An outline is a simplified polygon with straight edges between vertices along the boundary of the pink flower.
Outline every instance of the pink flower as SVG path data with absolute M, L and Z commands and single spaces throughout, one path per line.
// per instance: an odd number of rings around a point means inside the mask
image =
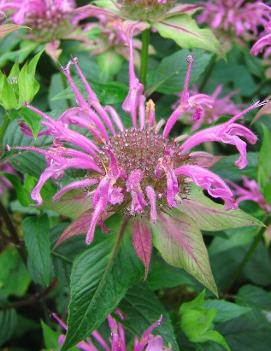
M 59 48 L 60 43 L 59 40 L 71 37 L 74 38 L 74 31 L 79 28 L 79 22 L 87 17 L 85 7 L 80 7 L 76 8 L 76 4 L 75 0 L 0 0 L 0 12 L 10 15 L 13 23 L 30 27 L 32 31 L 27 35 L 31 39 L 42 42 L 47 43 L 45 48 L 47 53 L 54 59 L 57 59 L 61 52 Z
M 107 319 L 109 328 L 111 333 L 111 336 L 109 340 L 105 340 L 98 331 L 94 331 L 91 336 L 87 341 L 80 342 L 77 346 L 80 350 L 89 351 L 98 351 L 98 348 L 93 344 L 93 340 L 106 351 L 127 351 L 127 345 L 125 337 L 125 331 L 123 325 L 110 315 L 109 315 Z M 155 336 L 152 334 L 153 330 L 160 326 L 162 321 L 162 317 L 149 327 L 143 334 L 140 338 L 136 337 L 134 341 L 133 347 L 133 351 L 171 351 L 171 348 L 164 346 L 163 338 L 159 335 Z M 52 314 L 53 317 L 66 332 L 67 329 L 66 325 L 56 314 Z M 116 314 L 121 320 L 125 320 L 123 314 L 117 309 Z M 61 335 L 59 338 L 59 344 L 62 345 L 65 340 L 65 336 Z
M 251 54 L 255 56 L 264 51 L 264 57 L 267 58 L 271 55 L 271 7 L 266 5 L 267 4 L 262 4 L 262 7 L 266 13 L 266 17 L 268 18 L 267 22 L 263 25 L 264 29 L 263 33 L 261 33 L 260 37 L 252 47 L 251 50 Z
M 55 195 L 54 200 L 58 201 L 68 192 L 72 190 L 83 191 L 82 195 L 89 204 L 89 210 L 83 214 L 61 235 L 59 243 L 71 236 L 86 232 L 86 243 L 90 244 L 93 239 L 96 226 L 104 227 L 103 221 L 115 212 L 120 211 L 132 222 L 133 241 L 136 252 L 148 271 L 152 247 L 151 223 L 161 222 L 168 212 L 173 208 L 178 208 L 183 198 L 187 197 L 188 183 L 192 182 L 206 190 L 212 197 L 224 199 L 226 209 L 235 208 L 236 204 L 232 193 L 224 181 L 207 169 L 213 162 L 213 156 L 205 153 L 191 152 L 192 148 L 203 143 L 216 141 L 235 146 L 241 155 L 236 165 L 241 168 L 246 167 L 246 143 L 242 138 L 252 145 L 258 139 L 248 128 L 235 122 L 247 112 L 261 104 L 257 103 L 235 116 L 227 122 L 201 131 L 186 139 L 182 145 L 178 145 L 178 139 L 170 139 L 169 135 L 180 115 L 193 109 L 189 103 L 188 87 L 193 59 L 189 58 L 189 66 L 180 103 L 168 119 L 161 134 L 162 122 L 156 123 L 154 104 L 150 100 L 145 108 L 144 86 L 139 82 L 134 71 L 132 41 L 130 40 L 129 92 L 123 104 L 123 109 L 131 116 L 132 128 L 125 129 L 120 117 L 112 106 L 102 106 L 83 74 L 76 59 L 72 59 L 63 71 L 76 98 L 77 106 L 67 110 L 56 120 L 31 105 L 27 107 L 42 116 L 42 125 L 46 128 L 41 132 L 51 135 L 54 143 L 50 148 L 18 147 L 18 149 L 31 150 L 45 156 L 47 165 L 32 193 L 32 197 L 39 205 L 43 202 L 40 192 L 45 182 L 51 179 L 61 179 L 68 168 L 84 170 L 86 176 L 61 188 Z M 75 84 L 70 71 L 74 66 L 88 96 L 86 101 Z M 77 131 L 73 130 L 71 126 L 77 126 Z M 81 128 L 85 133 L 80 133 Z
M 2 175 L 1 173 L 7 173 L 14 174 L 16 173 L 12 166 L 6 163 L 0 163 L 0 194 L 2 196 L 6 190 L 10 189 L 12 186 L 10 182 L 5 176 L 4 174 Z
M 229 33 L 234 33 L 237 37 L 252 38 L 257 38 L 259 27 L 265 25 L 267 20 L 266 11 L 262 5 L 264 3 L 260 0 L 251 2 L 247 2 L 244 0 L 210 0 L 202 3 L 203 11 L 198 18 L 199 23 L 207 23 L 211 28 L 220 30 Z
M 196 130 L 200 128 L 204 124 L 211 124 L 219 119 L 221 116 L 228 115 L 234 116 L 240 112 L 239 107 L 231 101 L 231 97 L 236 93 L 231 93 L 221 98 L 219 98 L 223 88 L 222 85 L 218 85 L 214 91 L 211 95 L 203 94 L 198 93 L 197 89 L 193 89 L 190 96 L 188 100 L 189 105 L 192 110 L 191 119 L 188 121 L 193 124 L 192 130 Z M 173 108 L 176 109 L 182 102 L 180 98 L 178 101 L 174 103 Z
M 244 201 L 252 201 L 257 203 L 262 209 L 268 213 L 270 213 L 271 211 L 271 204 L 268 204 L 265 200 L 262 194 L 259 186 L 255 180 L 250 180 L 245 176 L 241 179 L 243 179 L 243 187 L 236 184 L 232 182 L 228 182 L 230 186 L 234 191 L 235 194 L 237 198 L 237 202 L 238 204 Z

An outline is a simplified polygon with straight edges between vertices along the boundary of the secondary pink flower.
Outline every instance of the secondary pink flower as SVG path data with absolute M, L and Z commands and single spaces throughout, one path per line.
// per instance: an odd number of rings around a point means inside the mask
M 257 55 L 262 52 L 264 52 L 264 57 L 267 58 L 271 55 L 271 7 L 266 5 L 267 4 L 262 4 L 262 8 L 266 11 L 266 16 L 269 20 L 262 26 L 264 26 L 264 30 L 260 35 L 260 37 L 251 49 L 251 53 L 256 56 Z
M 0 195 L 3 195 L 4 192 L 12 187 L 11 183 L 10 182 L 5 176 L 3 173 L 7 173 L 14 174 L 16 173 L 12 166 L 6 163 L 0 163 Z
M 247 2 L 244 0 L 210 0 L 202 3 L 203 11 L 198 18 L 199 23 L 207 23 L 211 28 L 234 34 L 238 37 L 251 38 L 255 38 L 258 34 L 259 26 L 264 26 L 267 21 L 266 11 L 262 5 L 264 3 L 260 0 L 251 2 Z
M 210 124 L 216 121 L 222 116 L 228 115 L 233 116 L 241 112 L 237 105 L 232 102 L 231 97 L 236 93 L 231 93 L 223 97 L 219 97 L 221 94 L 223 87 L 219 84 L 211 95 L 203 94 L 198 93 L 197 89 L 193 89 L 188 100 L 189 105 L 192 109 L 192 114 L 190 114 L 191 118 L 189 119 L 189 123 L 193 124 L 192 130 L 196 130 L 200 128 L 204 124 Z M 178 101 L 174 103 L 173 108 L 176 109 L 182 102 L 180 98 Z
M 109 328 L 111 333 L 111 337 L 107 341 L 102 337 L 98 331 L 94 331 L 91 336 L 87 341 L 80 342 L 77 346 L 80 350 L 89 351 L 98 351 L 98 347 L 94 346 L 93 341 L 100 346 L 106 351 L 127 351 L 128 349 L 125 336 L 125 331 L 123 325 L 110 315 L 109 315 L 107 319 Z M 164 345 L 164 342 L 162 337 L 158 335 L 155 336 L 152 334 L 153 330 L 159 327 L 162 321 L 162 317 L 150 326 L 143 334 L 140 338 L 136 337 L 134 341 L 133 347 L 133 351 L 171 351 L 171 348 Z M 67 329 L 66 324 L 55 314 L 53 314 L 53 317 L 66 332 Z M 61 335 L 59 338 L 59 342 L 62 346 L 65 340 L 65 336 Z M 123 314 L 118 310 L 115 312 L 120 319 L 124 320 Z
M 245 176 L 241 179 L 243 179 L 243 186 L 240 186 L 232 182 L 228 182 L 231 187 L 234 191 L 235 195 L 236 195 L 238 204 L 244 201 L 252 201 L 257 203 L 262 209 L 268 213 L 270 213 L 271 211 L 271 204 L 268 204 L 264 198 L 262 194 L 259 186 L 255 180 L 251 180 L 247 177 Z
M 46 49 L 47 53 L 55 59 L 58 57 L 61 51 L 59 48 L 59 40 L 71 37 L 74 37 L 75 30 L 79 28 L 79 22 L 88 16 L 85 11 L 85 7 L 80 7 L 76 8 L 76 4 L 75 0 L 0 0 L 0 12 L 11 15 L 12 22 L 18 25 L 24 25 L 30 27 L 31 31 L 27 36 L 36 41 L 47 43 Z
M 104 228 L 103 221 L 115 212 L 120 211 L 132 222 L 133 241 L 136 252 L 148 271 L 152 246 L 150 223 L 163 222 L 164 218 L 171 220 L 167 213 L 173 208 L 177 208 L 187 194 L 188 183 L 193 182 L 204 189 L 213 197 L 224 199 L 226 209 L 235 208 L 236 204 L 232 193 L 224 181 L 207 169 L 212 163 L 213 156 L 205 153 L 192 153 L 191 149 L 200 144 L 213 141 L 234 145 L 240 153 L 240 158 L 235 164 L 242 169 L 246 164 L 246 143 L 243 138 L 253 145 L 258 138 L 247 128 L 235 122 L 248 111 L 261 105 L 257 103 L 235 116 L 227 122 L 204 130 L 186 139 L 182 145 L 178 145 L 178 139 L 173 139 L 168 136 L 182 112 L 191 112 L 188 87 L 193 60 L 189 57 L 189 66 L 180 103 L 167 121 L 163 130 L 161 121 L 156 123 L 154 104 L 150 101 L 145 105 L 144 88 L 135 75 L 132 42 L 130 39 L 129 93 L 123 104 L 123 108 L 131 117 L 132 127 L 126 129 L 113 106 L 102 106 L 83 74 L 76 59 L 72 59 L 63 71 L 76 97 L 77 106 L 67 110 L 56 120 L 31 105 L 27 107 L 42 117 L 42 125 L 46 128 L 41 132 L 51 135 L 53 139 L 53 145 L 46 149 L 34 147 L 20 147 L 19 149 L 35 151 L 45 156 L 47 165 L 32 193 L 32 197 L 38 204 L 42 204 L 41 189 L 48 179 L 60 179 L 69 168 L 85 170 L 85 176 L 61 188 L 54 198 L 58 202 L 68 191 L 81 189 L 82 195 L 89 204 L 89 210 L 84 213 L 61 235 L 59 243 L 71 236 L 86 232 L 86 244 L 92 243 L 97 224 Z M 88 96 L 87 101 L 77 87 L 70 73 L 71 67 L 75 68 Z M 71 126 L 77 126 L 77 131 L 73 130 Z M 172 226 L 167 226 L 169 231 Z M 80 133 L 80 128 L 84 133 Z

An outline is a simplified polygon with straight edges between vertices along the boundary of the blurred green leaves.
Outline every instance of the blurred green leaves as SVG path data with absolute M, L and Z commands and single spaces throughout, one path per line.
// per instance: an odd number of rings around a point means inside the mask
M 24 103 L 30 103 L 37 93 L 39 89 L 39 84 L 35 77 L 36 70 L 37 64 L 42 53 L 42 51 L 37 54 L 34 57 L 29 63 L 25 63 L 21 69 L 17 63 L 13 65 L 8 76 L 1 72 L 0 73 L 0 104 L 5 110 L 9 111 L 13 109 L 17 110 L 22 107 L 23 107 Z

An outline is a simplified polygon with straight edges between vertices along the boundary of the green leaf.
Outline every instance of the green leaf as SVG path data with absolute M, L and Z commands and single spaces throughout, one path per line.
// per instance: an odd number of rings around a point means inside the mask
M 100 71 L 100 78 L 102 82 L 105 82 L 113 79 L 114 77 L 120 70 L 123 62 L 123 58 L 113 50 L 109 50 L 97 56 L 97 63 L 99 67 Z
M 118 82 L 109 82 L 105 84 L 98 83 L 93 81 L 89 80 L 89 83 L 97 95 L 102 104 L 107 105 L 121 103 L 125 98 L 127 94 L 127 87 L 125 84 Z M 52 100 L 54 101 L 66 99 L 74 99 L 74 95 L 70 87 L 68 87 L 55 96 Z M 73 79 L 84 97 L 87 98 L 86 90 L 84 88 L 82 83 L 77 79 Z
M 233 319 L 241 316 L 251 311 L 251 308 L 238 305 L 238 304 L 223 300 L 218 300 L 214 299 L 212 300 L 206 300 L 204 303 L 204 307 L 207 309 L 214 309 L 218 312 L 217 313 L 214 319 L 214 322 L 221 323 L 226 322 Z
M 188 55 L 192 55 L 194 58 L 194 62 L 190 81 L 190 85 L 192 85 L 198 81 L 201 75 L 205 70 L 209 63 L 211 58 L 211 54 L 207 53 L 200 49 L 196 49 L 191 52 L 187 50 L 180 50 L 173 54 L 164 58 L 158 66 L 153 70 L 148 73 L 148 85 L 146 91 L 147 95 L 151 95 L 155 91 L 166 94 L 173 94 L 177 93 L 181 91 L 184 83 L 185 76 L 187 69 L 187 64 L 186 59 Z
M 135 337 L 139 337 L 155 322 L 163 315 L 163 319 L 161 325 L 153 331 L 153 334 L 162 335 L 165 345 L 171 345 L 173 351 L 178 351 L 179 349 L 174 333 L 173 327 L 168 313 L 155 294 L 143 284 L 141 284 L 130 289 L 121 303 L 120 308 L 127 318 L 124 322 L 125 324 L 125 329 L 129 331 Z
M 195 186 L 191 186 L 191 191 L 187 199 L 183 200 L 179 207 L 180 210 L 188 215 L 196 221 L 198 227 L 202 230 L 209 231 L 216 231 L 228 229 L 233 228 L 238 228 L 248 226 L 263 226 L 262 222 L 243 211 L 239 209 L 233 210 L 225 210 L 223 205 L 218 204 L 213 201 L 204 195 L 201 189 Z
M 200 231 L 194 220 L 193 220 L 185 214 L 178 211 L 171 211 L 170 216 L 165 214 L 164 214 L 156 224 L 152 226 L 154 237 L 154 245 L 158 250 L 166 262 L 175 267 L 182 268 L 194 277 L 216 295 L 217 295 L 217 289 L 211 270 L 207 251 Z
M 115 235 L 110 234 L 105 240 L 87 250 L 76 259 L 73 265 L 71 277 L 71 298 L 69 306 L 68 327 L 68 331 L 64 345 L 62 349 L 63 351 L 68 349 L 91 334 L 117 306 L 126 293 L 128 289 L 142 278 L 143 274 L 143 266 L 135 255 L 134 249 L 132 247 L 129 232 L 126 231 L 117 254 L 112 253 L 114 243 Z M 119 232 L 120 217 L 112 217 L 108 222 L 109 227 L 114 233 Z
M 238 318 L 236 318 L 224 324 L 219 328 L 220 332 L 224 335 L 228 343 L 233 351 L 270 351 L 271 339 L 271 327 L 270 323 L 262 313 L 255 311 L 246 314 Z
M 58 349 L 59 345 L 58 341 L 59 333 L 54 331 L 42 321 L 41 320 L 41 324 L 43 335 L 44 343 L 47 349 L 52 349 L 50 350 L 57 349 Z
M 27 206 L 32 202 L 30 198 L 29 194 L 21 182 L 20 178 L 16 175 L 8 173 L 6 173 L 5 176 L 10 182 L 13 186 L 16 191 L 17 198 L 21 204 L 21 205 L 26 206 Z M 0 173 L 1 175 L 1 171 Z
M 44 215 L 40 217 L 30 217 L 26 218 L 23 222 L 23 226 L 24 238 L 27 250 L 28 256 L 28 269 L 31 276 L 34 281 L 39 284 L 44 286 L 48 286 L 52 278 L 52 262 L 50 254 L 49 229 L 49 221 L 47 216 Z
M 221 53 L 221 50 L 219 42 L 214 35 L 211 30 L 207 29 L 202 29 L 198 26 L 196 22 L 191 16 L 185 14 L 177 16 L 171 17 L 160 22 L 155 23 L 152 25 L 159 33 L 162 37 L 171 39 L 175 41 L 180 47 L 185 48 L 191 49 L 196 48 L 200 48 L 217 54 Z
M 6 296 L 12 295 L 20 297 L 25 294 L 29 286 L 30 282 L 30 278 L 25 266 L 17 250 L 13 247 L 8 247 L 3 251 L 1 252 L 0 257 L 0 267 L 2 267 L 0 270 L 0 291 L 1 295 Z
M 7 110 L 16 109 L 18 105 L 17 97 L 15 91 L 16 90 L 15 87 L 17 83 L 13 84 L 15 83 L 7 78 L 8 77 L 2 76 L 2 85 L 2 91 L 0 99 L 1 99 L 1 104 L 5 110 Z
M 268 193 L 270 184 L 271 182 L 271 164 L 270 160 L 271 140 L 271 133 L 269 129 L 264 125 L 262 125 L 263 131 L 263 139 L 260 151 L 259 153 L 258 170 L 257 174 L 258 182 L 262 191 L 264 195 L 270 196 Z
M 23 107 L 18 112 L 19 116 L 24 119 L 24 120 L 30 128 L 33 134 L 34 138 L 37 138 L 38 134 L 40 130 L 40 126 L 41 118 L 39 115 L 27 108 Z
M 22 106 L 25 102 L 30 103 L 39 90 L 39 85 L 36 79 L 35 78 L 36 67 L 41 55 L 44 52 L 42 51 L 37 54 L 34 57 L 30 62 L 25 64 L 20 71 L 19 78 L 18 76 L 19 96 L 19 105 Z
M 213 323 L 215 319 L 216 313 L 217 313 L 215 309 L 208 309 L 204 307 L 204 302 L 205 292 L 203 291 L 200 295 L 190 302 L 183 303 L 180 308 L 180 322 L 182 330 L 191 342 L 196 343 L 204 343 L 210 341 L 212 341 L 222 346 L 227 350 L 230 351 L 230 349 L 226 341 L 222 335 L 218 331 L 214 330 L 214 326 Z
M 250 285 L 244 285 L 239 290 L 237 295 L 236 302 L 240 304 L 240 305 L 247 306 L 255 308 L 259 310 L 271 311 L 271 292 L 268 292 L 261 288 L 256 286 Z
M 13 309 L 8 309 L 10 310 L 0 311 L 0 346 L 2 345 L 11 338 L 15 330 L 17 323 L 17 315 L 15 310 Z
M 36 153 L 30 152 L 26 152 L 15 150 L 5 154 L 15 169 L 19 171 L 23 174 L 29 174 L 32 176 L 39 177 L 45 166 L 44 158 Z M 24 135 L 20 129 L 17 121 L 12 121 L 9 125 L 5 133 L 3 141 L 3 145 L 8 145 L 11 147 L 15 146 L 30 145 L 34 145 L 35 140 Z M 39 146 L 45 145 L 49 138 L 45 137 L 46 138 L 38 138 L 38 144 L 36 141 L 36 145 Z

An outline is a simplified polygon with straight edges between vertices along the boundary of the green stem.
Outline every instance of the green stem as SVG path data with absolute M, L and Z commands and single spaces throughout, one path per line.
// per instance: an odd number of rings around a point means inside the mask
M 150 34 L 150 29 L 148 28 L 142 32 L 142 39 L 141 58 L 140 75 L 140 79 L 141 83 L 145 86 L 146 82 L 148 66 L 148 56 L 149 52 Z
M 10 119 L 9 121 L 9 116 L 7 113 L 4 118 L 3 122 L 0 128 L 0 147 L 2 147 L 3 139 L 4 135 L 6 130 L 9 125 Z
M 206 72 L 202 81 L 199 87 L 199 92 L 202 92 L 208 82 L 209 79 L 212 73 L 215 66 L 216 56 L 217 55 L 213 55 L 207 68 Z
M 234 273 L 226 291 L 229 291 L 234 284 L 240 277 L 247 263 L 253 255 L 258 245 L 263 238 L 264 233 L 266 229 L 266 226 L 270 224 L 271 220 L 271 216 L 266 216 L 263 222 L 264 222 L 265 226 L 261 227 L 256 235 L 253 240 L 248 250 L 237 268 Z

